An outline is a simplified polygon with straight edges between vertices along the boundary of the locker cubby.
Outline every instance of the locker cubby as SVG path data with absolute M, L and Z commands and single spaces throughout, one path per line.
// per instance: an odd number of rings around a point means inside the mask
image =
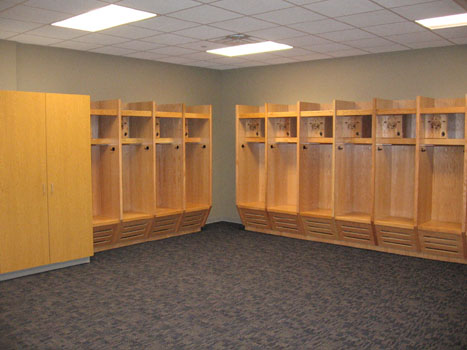
M 211 144 L 211 106 L 205 105 L 197 106 L 185 106 L 185 128 L 184 132 L 185 138 L 185 207 L 186 211 L 181 222 L 181 230 L 191 230 L 192 221 L 196 227 L 198 220 L 198 214 L 204 217 L 199 228 L 204 224 L 206 214 L 206 210 L 209 210 L 211 205 L 211 185 L 211 159 L 212 155 Z
M 335 171 L 335 216 L 337 220 L 351 221 L 370 224 L 371 220 L 373 198 L 372 197 L 372 145 L 348 144 L 338 144 L 336 148 Z
M 297 144 L 291 143 L 272 143 L 268 145 L 268 156 L 267 172 L 268 176 L 267 185 L 267 211 L 276 211 L 288 213 L 297 213 L 298 209 L 298 183 L 297 160 Z
M 183 210 L 183 152 L 181 144 L 156 144 L 156 183 L 155 187 L 156 191 L 156 208 L 155 212 L 156 216 L 169 215 L 176 213 L 181 213 Z
M 124 144 L 122 147 L 122 177 L 123 221 L 128 221 L 151 218 L 154 206 L 153 161 L 153 145 L 129 144 Z
M 238 163 L 237 174 L 237 179 L 238 183 L 237 190 L 237 204 L 239 205 L 257 208 L 265 208 L 265 200 L 266 190 L 265 186 L 266 182 L 265 153 L 265 143 L 242 143 L 237 150 Z
M 374 110 L 373 106 L 373 102 L 361 102 L 339 101 L 335 101 L 336 115 L 335 125 L 336 138 L 339 142 L 348 143 L 358 143 L 368 144 L 372 143 L 373 130 L 373 114 Z
M 424 97 L 418 97 L 417 102 L 419 110 L 420 120 L 420 138 L 422 144 L 441 144 L 463 145 L 465 137 L 465 112 L 466 98 L 450 99 L 436 99 Z
M 416 100 L 390 100 L 376 99 L 376 135 L 377 143 L 394 144 L 415 144 L 416 132 Z
M 119 172 L 115 170 L 119 168 L 119 146 L 105 145 L 91 147 L 92 173 L 93 217 L 93 225 L 98 226 L 118 223 L 120 219 L 120 191 Z
M 299 102 L 300 120 L 300 143 L 309 143 L 313 142 L 318 143 L 333 143 L 333 118 L 334 112 L 332 104 L 321 104 L 315 103 Z
M 186 175 L 185 192 L 185 208 L 188 209 L 206 208 L 210 207 L 211 198 L 210 161 L 210 144 L 186 143 L 185 148 L 186 157 L 185 158 Z
M 464 178 L 464 146 L 445 146 L 441 145 L 425 146 L 420 146 L 419 153 L 419 182 L 418 205 L 418 230 L 460 234 L 465 230 L 464 223 L 465 219 Z
M 296 142 L 298 134 L 297 132 L 298 122 L 297 124 L 298 116 L 298 112 L 297 105 L 268 104 L 266 105 L 267 115 L 268 140 L 276 142 Z
M 91 160 L 92 182 L 93 214 L 93 226 L 96 227 L 115 224 L 119 222 L 121 214 L 120 199 L 120 174 L 118 170 L 119 166 L 120 152 L 119 140 L 120 134 L 120 120 L 119 113 L 121 106 L 121 100 L 106 100 L 106 101 L 91 102 Z
M 165 104 L 163 105 L 156 105 L 155 120 L 155 130 L 154 135 L 157 143 L 181 143 L 183 135 L 183 104 Z
M 308 215 L 332 218 L 332 205 L 333 201 L 332 194 L 332 176 L 333 172 L 332 149 L 332 144 L 308 144 L 300 146 L 300 151 L 299 198 L 300 215 Z
M 415 196 L 415 145 L 378 145 L 376 155 L 375 194 L 375 225 L 395 226 L 406 228 L 413 229 L 415 224 L 414 200 Z

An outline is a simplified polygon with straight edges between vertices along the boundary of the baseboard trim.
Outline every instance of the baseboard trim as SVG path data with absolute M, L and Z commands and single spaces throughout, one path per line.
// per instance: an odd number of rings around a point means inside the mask
M 233 223 L 242 224 L 242 223 L 239 217 L 216 217 L 214 218 L 208 218 L 207 222 L 205 223 L 209 224 L 221 222 L 228 222 Z
M 73 266 L 88 263 L 90 262 L 90 257 L 85 257 L 87 258 L 83 258 L 60 263 L 50 264 L 28 269 L 1 274 L 0 275 L 0 281 L 4 281 L 17 278 L 40 273 L 54 270 Z

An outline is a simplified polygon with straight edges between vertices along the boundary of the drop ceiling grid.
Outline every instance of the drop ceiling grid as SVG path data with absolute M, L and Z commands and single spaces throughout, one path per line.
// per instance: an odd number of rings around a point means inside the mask
M 240 0 L 178 0 L 174 1 L 158 0 L 89 0 L 71 1 L 49 0 L 0 0 L 0 38 L 25 43 L 57 47 L 216 69 L 227 69 L 277 64 L 420 48 L 461 44 L 467 42 L 467 27 L 431 31 L 413 22 L 414 18 L 429 17 L 466 12 L 453 0 Z M 109 4 L 117 4 L 160 14 L 154 18 L 93 33 L 51 26 L 50 23 Z M 245 33 L 257 40 L 271 40 L 292 45 L 294 49 L 270 53 L 232 58 L 210 55 L 205 50 L 225 46 L 218 43 L 219 39 L 234 33 Z

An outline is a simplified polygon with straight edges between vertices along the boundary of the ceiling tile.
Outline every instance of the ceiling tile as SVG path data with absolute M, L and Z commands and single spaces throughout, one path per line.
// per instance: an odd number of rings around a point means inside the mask
M 407 50 L 409 49 L 408 47 L 398 44 L 390 44 L 392 45 L 373 47 L 371 47 L 364 49 L 372 53 L 377 53 L 390 52 Z
M 282 0 L 234 0 L 236 1 L 228 0 L 220 0 L 212 5 L 247 15 L 251 15 L 270 11 L 289 7 L 293 6 L 293 5 Z
M 213 54 L 205 52 L 194 52 L 189 54 L 185 56 L 191 58 L 189 59 L 198 60 L 209 60 L 213 58 Z M 183 57 L 185 57 L 184 55 Z
M 332 19 L 327 19 L 325 20 L 315 21 L 311 21 L 295 24 L 288 25 L 292 28 L 308 33 L 313 34 L 317 34 L 353 28 L 347 24 L 336 21 Z
M 388 40 L 378 37 L 374 37 L 376 38 L 369 38 L 357 40 L 347 41 L 345 44 L 355 48 L 365 49 L 374 47 L 387 46 L 393 45 L 394 43 Z
M 360 28 L 363 27 L 384 24 L 402 22 L 406 20 L 398 15 L 390 11 L 386 10 L 380 10 L 378 11 L 371 12 L 360 14 L 358 14 L 340 17 L 337 18 L 338 20 Z
M 328 53 L 333 57 L 341 57 L 356 56 L 368 54 L 368 52 L 362 50 L 356 49 L 349 49 L 347 50 L 343 50 L 335 51 Z
M 75 0 L 71 1 L 55 0 L 29 0 L 24 3 L 24 5 L 49 10 L 62 12 L 75 15 L 84 13 L 97 8 L 103 7 L 109 5 L 109 4 L 102 1 L 92 0 Z
M 326 53 L 336 51 L 348 50 L 352 48 L 348 46 L 343 44 L 337 43 L 328 43 L 330 44 L 315 45 L 309 49 L 311 50 L 318 53 Z
M 28 22 L 48 24 L 68 18 L 69 16 L 68 14 L 36 8 L 31 7 L 27 6 L 19 5 L 12 8 L 6 10 L 0 13 L 0 17 L 22 21 L 26 21 Z
M 217 22 L 210 25 L 240 33 L 257 30 L 273 27 L 276 25 L 257 19 L 249 17 L 242 17 L 226 21 Z
M 131 53 L 124 56 L 130 57 L 148 60 L 157 60 L 168 56 L 160 54 L 159 54 L 147 51 L 145 52 L 141 52 Z
M 124 0 L 119 2 L 118 1 L 118 5 L 124 6 L 132 8 L 146 11 L 158 14 L 165 14 L 189 8 L 201 5 L 199 3 L 194 1 L 188 0 L 175 0 L 177 1 L 169 0 Z
M 376 26 L 366 27 L 362 28 L 364 30 L 380 36 L 384 36 L 400 34 L 419 32 L 424 32 L 428 30 L 417 24 L 408 21 L 406 22 L 380 25 Z
M 287 44 L 296 47 L 300 47 L 313 45 L 330 43 L 332 42 L 328 40 L 323 38 L 312 35 L 308 35 L 304 36 L 298 37 L 283 39 L 282 38 L 281 43 Z
M 368 0 L 354 0 L 350 1 L 346 0 L 327 0 L 325 1 L 319 2 L 307 5 L 304 6 L 311 10 L 330 17 L 335 17 L 342 16 L 359 13 L 380 10 L 383 8 Z
M 161 47 L 161 45 L 153 43 L 135 40 L 131 40 L 123 43 L 118 43 L 113 46 L 128 49 L 135 51 L 141 51 L 152 50 Z
M 89 50 L 90 51 L 98 53 L 121 56 L 126 55 L 132 52 L 134 52 L 134 50 L 127 49 L 115 47 L 113 46 L 105 46 L 107 47 L 103 47 Z
M 465 12 L 465 10 L 458 5 L 453 1 L 440 0 L 427 3 L 423 3 L 414 5 L 394 8 L 392 10 L 397 13 L 409 19 L 414 20 L 449 15 L 456 14 Z
M 293 24 L 294 23 L 324 19 L 325 17 L 316 13 L 300 7 L 291 7 L 293 8 L 288 8 L 265 13 L 254 16 L 254 17 L 262 19 L 268 21 L 283 25 Z
M 92 33 L 75 39 L 75 41 L 83 42 L 88 43 L 92 43 L 102 45 L 110 45 L 125 42 L 127 41 L 127 39 L 98 33 Z
M 185 64 L 197 62 L 189 58 L 185 57 L 173 56 L 169 56 L 171 57 L 167 57 L 159 59 L 158 60 L 158 61 L 163 62 L 175 64 Z
M 46 46 L 52 44 L 62 41 L 61 39 L 46 38 L 46 37 L 39 36 L 27 34 L 19 34 L 19 35 L 9 38 L 9 40 L 13 40 L 17 42 L 29 44 L 42 45 Z
M 342 42 L 350 40 L 355 40 L 368 38 L 372 38 L 376 37 L 372 34 L 362 30 L 358 29 L 349 29 L 351 30 L 346 30 L 333 32 L 325 33 L 320 34 L 321 37 L 338 42 Z
M 0 29 L 0 39 L 6 39 L 13 36 L 17 35 L 19 34 L 15 32 L 5 31 Z
M 220 43 L 213 42 L 207 41 L 197 41 L 193 42 L 181 44 L 179 44 L 176 46 L 187 48 L 198 51 L 204 51 L 208 50 L 227 46 L 227 45 Z
M 138 27 L 130 25 L 123 25 L 112 28 L 105 30 L 99 32 L 105 34 L 117 36 L 130 39 L 138 39 L 153 36 L 161 33 L 160 31 L 152 30 L 145 28 Z
M 372 0 L 375 2 L 387 8 L 391 8 L 396 7 L 411 5 L 428 2 L 435 1 L 433 0 Z
M 146 38 L 145 37 L 143 41 L 153 42 L 158 44 L 173 45 L 183 44 L 185 43 L 197 41 L 195 39 L 191 38 L 189 38 L 178 35 L 167 33 L 163 34 L 162 34 L 151 37 Z
M 306 55 L 293 57 L 298 61 L 307 61 L 325 59 L 330 58 L 331 56 L 324 54 L 311 52 L 311 53 Z
M 280 40 L 282 39 L 296 37 L 305 35 L 303 33 L 286 27 L 282 27 L 276 26 L 278 27 L 269 28 L 256 31 L 248 32 L 248 34 L 256 37 L 268 40 Z
M 322 1 L 324 0 L 288 0 L 288 2 L 293 3 L 299 5 L 304 5 L 313 3 Z
M 1 18 L 0 16 L 0 30 L 5 30 L 20 33 L 43 26 L 43 24 L 33 23 L 23 21 L 9 20 L 11 19 Z
M 0 11 L 1 11 L 8 8 L 16 5 L 24 1 L 25 0 L 4 0 L 0 1 Z
M 310 54 L 311 52 L 310 50 L 306 50 L 301 48 L 291 48 L 293 49 L 282 50 L 274 52 L 275 55 L 283 57 L 292 57 Z
M 157 16 L 157 17 L 150 19 L 142 21 L 136 22 L 133 26 L 140 27 L 155 30 L 162 32 L 171 32 L 188 28 L 197 26 L 200 24 L 188 21 L 183 21 L 178 19 L 172 18 L 165 16 Z
M 202 25 L 204 26 L 200 26 L 179 31 L 178 31 L 173 34 L 178 34 L 193 38 L 200 40 L 204 40 L 224 37 L 231 34 L 234 34 L 234 32 L 225 30 L 224 29 L 214 28 L 210 26 Z
M 233 12 L 222 9 L 208 5 L 202 5 L 200 6 L 184 10 L 171 14 L 171 17 L 175 17 L 179 19 L 191 21 L 203 24 L 207 24 L 220 21 L 241 17 L 242 16 Z
M 428 48 L 433 47 L 438 47 L 449 46 L 453 44 L 448 41 L 443 39 L 439 40 L 416 42 L 414 42 L 406 45 L 414 49 Z
M 423 32 L 411 33 L 404 34 L 387 36 L 386 38 L 392 41 L 403 44 L 409 44 L 418 42 L 429 41 L 435 41 L 440 40 L 440 37 L 428 31 Z
M 64 41 L 55 44 L 49 45 L 51 46 L 69 49 L 79 50 L 81 51 L 85 51 L 93 49 L 94 49 L 101 46 L 99 45 L 98 45 L 90 43 L 85 43 L 70 40 Z
M 71 29 L 58 27 L 47 25 L 30 31 L 29 30 L 28 34 L 37 35 L 51 38 L 62 39 L 71 39 L 79 37 L 87 34 L 87 32 Z
M 151 52 L 159 54 L 168 56 L 179 55 L 187 55 L 196 51 L 192 50 L 175 46 L 166 46 L 164 47 L 159 48 L 149 51 Z
M 441 29 L 433 31 L 435 33 L 442 36 L 442 37 L 450 39 L 452 38 L 465 37 L 467 36 L 467 26 L 463 26 L 461 27 L 449 28 Z
M 298 62 L 295 59 L 287 57 L 276 57 L 278 58 L 274 58 L 264 61 L 265 62 L 271 64 L 282 64 Z

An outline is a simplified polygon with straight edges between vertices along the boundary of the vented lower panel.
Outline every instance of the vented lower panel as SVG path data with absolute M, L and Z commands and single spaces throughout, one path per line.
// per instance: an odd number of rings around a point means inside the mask
M 270 229 L 271 227 L 269 221 L 268 216 L 265 210 L 255 210 L 251 209 L 239 208 L 240 215 L 242 219 L 244 227 L 248 227 L 266 229 Z
M 336 226 L 341 239 L 345 241 L 356 243 L 367 244 L 374 245 L 375 243 L 373 232 L 371 224 L 367 224 L 351 222 L 347 221 L 342 221 L 336 220 Z
M 103 247 L 111 245 L 113 243 L 116 231 L 118 225 L 110 225 L 108 226 L 104 226 L 94 227 L 93 232 L 93 241 L 94 247 Z
M 298 220 L 298 215 L 288 214 L 281 213 L 269 212 L 269 217 L 271 221 L 271 225 L 273 230 L 281 232 L 296 234 L 302 234 Z
M 391 248 L 406 250 L 415 251 L 417 250 L 417 238 L 414 229 L 404 229 L 395 227 L 383 226 L 376 226 L 376 230 L 378 242 L 379 245 L 384 247 Z
M 423 231 L 419 231 L 421 247 L 423 252 L 431 254 L 460 258 L 464 257 L 464 249 L 461 234 L 440 233 L 440 232 Z
M 195 211 L 185 212 L 182 217 L 180 225 L 179 231 L 184 232 L 190 232 L 199 231 L 204 224 L 206 216 L 207 216 L 208 212 L 208 210 L 203 210 L 199 211 Z
M 119 242 L 122 242 L 136 240 L 140 240 L 145 238 L 150 224 L 153 220 L 136 220 L 138 221 L 124 222 L 121 225 L 121 229 L 119 237 Z
M 160 217 L 155 217 L 153 225 L 149 233 L 149 237 L 155 237 L 159 235 L 170 234 L 176 233 L 178 230 L 178 228 L 181 217 L 182 214 L 175 214 L 177 215 L 172 215 Z
M 332 219 L 319 218 L 304 216 L 300 216 L 303 228 L 305 234 L 318 238 L 325 239 L 330 239 L 334 240 L 338 239 L 337 231 L 336 231 L 334 223 Z

